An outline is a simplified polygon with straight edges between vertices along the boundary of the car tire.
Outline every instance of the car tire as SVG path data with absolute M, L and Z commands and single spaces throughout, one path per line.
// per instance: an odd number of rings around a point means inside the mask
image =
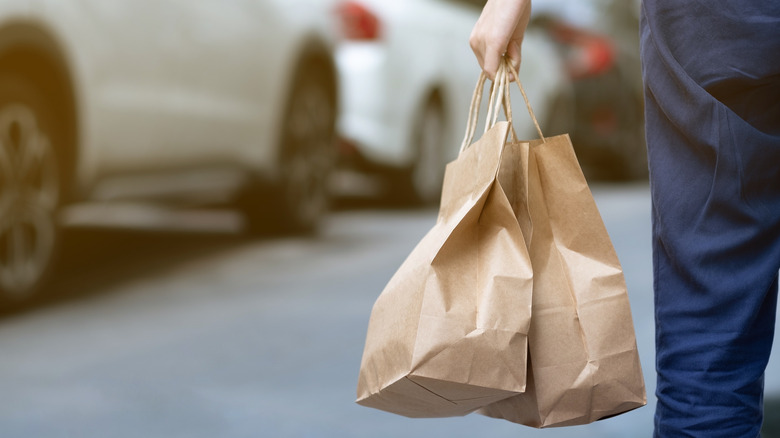
M 281 129 L 278 167 L 280 176 L 275 183 L 260 190 L 260 195 L 256 189 L 249 198 L 245 209 L 248 218 L 250 231 L 257 233 L 311 233 L 316 231 L 321 220 L 328 210 L 330 194 L 328 187 L 330 176 L 335 163 L 335 139 L 336 99 L 333 77 L 323 62 L 307 62 L 299 69 L 287 102 Z
M 11 72 L 0 72 L 0 299 L 6 303 L 17 302 L 30 298 L 40 289 L 53 266 L 59 243 L 60 233 L 57 215 L 62 189 L 61 173 L 56 152 L 56 142 L 60 137 L 56 135 L 54 116 L 41 89 L 20 74 Z
M 602 180 L 623 182 L 647 178 L 647 160 L 643 125 L 643 111 L 641 102 L 631 91 L 630 85 L 623 80 L 619 70 L 614 70 L 602 76 L 583 80 L 577 86 L 578 112 L 578 123 L 573 136 L 575 148 L 580 144 L 585 152 L 582 157 L 585 167 L 589 167 L 593 176 Z M 598 129 L 596 120 L 606 121 L 611 128 Z
M 622 142 L 625 146 L 620 151 L 622 152 L 616 158 L 620 164 L 621 173 L 617 176 L 624 181 L 631 181 L 648 180 L 649 174 L 647 152 L 645 137 L 643 109 L 642 105 L 627 98 L 624 104 L 623 119 L 624 126 Z
M 433 95 L 426 101 L 414 123 L 411 135 L 411 141 L 415 155 L 412 165 L 400 175 L 400 184 L 395 184 L 395 197 L 405 203 L 428 206 L 437 204 L 440 200 L 444 173 L 446 165 L 444 152 L 445 122 L 443 104 L 438 95 Z

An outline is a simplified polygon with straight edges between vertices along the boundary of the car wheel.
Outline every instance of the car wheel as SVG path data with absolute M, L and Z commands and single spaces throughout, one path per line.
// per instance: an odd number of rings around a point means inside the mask
M 415 159 L 412 165 L 401 177 L 404 181 L 397 186 L 401 191 L 397 196 L 409 202 L 425 205 L 433 205 L 439 202 L 440 198 L 444 173 L 446 165 L 444 154 L 444 143 L 445 123 L 442 102 L 435 94 L 424 105 L 413 127 L 411 139 L 415 153 Z
M 323 66 L 317 63 L 306 63 L 299 71 L 288 101 L 282 126 L 279 160 L 280 177 L 268 196 L 254 197 L 248 210 L 250 228 L 257 231 L 295 232 L 299 233 L 314 232 L 328 209 L 329 199 L 328 183 L 335 160 L 334 138 L 336 110 L 335 88 L 332 82 L 332 77 Z M 256 205 L 263 200 L 269 201 L 267 205 Z
M 59 230 L 56 215 L 61 193 L 60 173 L 54 148 L 53 121 L 44 97 L 34 85 L 18 74 L 0 73 L 0 294 L 5 301 L 20 301 L 33 295 L 41 286 L 52 266 L 58 244 Z
M 643 126 L 643 112 L 641 103 L 631 91 L 631 87 L 622 78 L 618 70 L 614 70 L 605 75 L 580 81 L 577 87 L 578 109 L 578 124 L 574 133 L 575 149 L 579 143 L 587 153 L 583 154 L 583 161 L 591 168 L 592 174 L 600 179 L 616 181 L 626 181 L 647 178 L 647 162 Z

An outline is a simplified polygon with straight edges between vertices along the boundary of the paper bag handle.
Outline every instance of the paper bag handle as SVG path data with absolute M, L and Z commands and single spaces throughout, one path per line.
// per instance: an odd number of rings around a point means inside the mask
M 462 152 L 472 143 L 478 122 L 480 109 L 483 96 L 484 86 L 488 76 L 481 72 L 471 100 L 469 112 L 469 118 L 467 122 L 466 132 L 459 151 Z M 505 94 L 497 99 L 497 95 L 500 90 L 506 90 L 505 83 L 500 80 L 505 77 L 503 62 L 499 67 L 496 78 L 491 85 L 486 122 L 485 132 L 495 124 L 495 120 L 491 120 L 491 114 L 495 113 L 496 117 L 498 112 L 497 104 L 502 102 L 506 113 L 507 108 Z M 516 135 L 513 128 L 512 135 L 516 140 Z M 494 104 L 496 104 L 496 110 L 493 111 Z
M 543 142 L 547 142 L 546 141 L 536 117 L 532 108 L 530 102 L 520 81 L 518 71 L 514 67 L 508 60 L 504 59 L 508 69 L 517 84 L 527 108 L 529 114 L 540 138 Z M 507 95 L 507 99 L 509 102 L 508 93 Z
M 505 63 L 501 62 L 499 66 L 496 77 L 496 80 L 492 84 L 488 107 L 488 112 L 486 118 L 485 128 L 483 134 L 496 124 L 499 111 L 499 105 L 503 106 L 506 111 L 507 105 L 506 94 L 507 88 L 507 75 Z
M 500 105 L 502 105 L 508 121 L 512 122 L 512 114 L 508 83 L 510 73 L 518 86 L 534 125 L 541 140 L 546 141 L 521 83 L 517 72 L 508 60 L 502 58 L 496 77 L 491 86 L 491 94 L 488 106 L 488 113 L 486 121 L 485 132 L 495 125 Z M 478 121 L 484 86 L 488 76 L 481 72 L 471 100 L 465 135 L 461 145 L 460 152 L 462 152 L 472 143 Z M 512 139 L 517 141 L 517 136 L 512 127 Z
M 484 85 L 488 77 L 483 72 L 481 72 L 471 99 L 469 111 L 469 116 L 467 121 L 466 130 L 460 149 L 461 154 L 471 142 L 473 139 L 475 127 L 478 122 L 479 106 L 483 97 Z

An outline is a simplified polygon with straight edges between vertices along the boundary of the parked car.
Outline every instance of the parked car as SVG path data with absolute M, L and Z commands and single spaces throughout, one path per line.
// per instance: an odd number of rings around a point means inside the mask
M 59 212 L 66 206 L 82 202 L 105 203 L 129 199 L 168 203 L 223 198 L 237 202 L 245 211 L 252 227 L 271 217 L 292 230 L 313 230 L 327 202 L 326 181 L 333 159 L 333 138 L 337 99 L 336 76 L 332 53 L 334 22 L 329 3 L 319 0 L 238 0 L 226 2 L 207 1 L 3 0 L 0 4 L 0 297 L 25 298 L 38 289 L 49 271 L 60 240 Z
M 384 176 L 394 194 L 412 201 L 431 203 L 438 201 L 445 164 L 455 158 L 465 129 L 470 100 L 480 69 L 467 41 L 485 0 L 356 0 L 340 2 L 336 7 L 342 23 L 342 39 L 336 51 L 342 106 L 337 131 L 341 139 L 342 166 Z M 536 113 L 542 122 L 550 118 L 556 101 L 569 101 L 568 80 L 554 46 L 547 33 L 540 29 L 528 29 L 523 48 L 523 62 L 520 75 Z M 513 86 L 513 101 L 520 104 L 514 118 L 519 135 L 529 139 L 539 137 L 524 109 L 519 92 Z M 557 116 L 568 117 L 561 111 Z
M 643 95 L 639 57 L 639 2 L 622 0 L 586 0 L 575 2 L 564 0 L 535 0 L 532 26 L 546 30 L 556 44 L 572 84 L 573 95 L 572 102 L 573 124 L 569 126 L 553 126 L 554 131 L 569 132 L 584 168 L 592 177 L 628 180 L 647 178 L 647 161 L 644 133 Z

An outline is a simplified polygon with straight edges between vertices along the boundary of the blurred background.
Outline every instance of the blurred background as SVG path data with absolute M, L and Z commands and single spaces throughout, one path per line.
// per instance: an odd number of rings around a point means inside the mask
M 354 405 L 355 388 L 370 307 L 400 263 L 435 221 L 444 168 L 458 153 L 479 68 L 467 42 L 485 0 L 0 0 L 0 352 L 0 437 L 300 437 L 491 436 L 604 437 L 651 436 L 655 388 L 648 186 L 638 45 L 638 0 L 534 0 L 520 75 L 544 135 L 569 134 L 625 269 L 650 406 L 589 426 L 541 432 L 476 415 L 445 420 L 412 420 Z M 775 351 L 767 371 L 765 437 L 780 436 L 780 365 Z M 513 88 L 514 124 L 520 138 L 538 138 L 518 91 Z

